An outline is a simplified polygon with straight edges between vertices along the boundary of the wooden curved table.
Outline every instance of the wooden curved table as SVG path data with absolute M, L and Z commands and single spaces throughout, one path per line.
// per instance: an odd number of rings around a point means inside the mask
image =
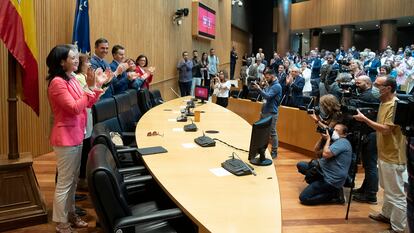
M 168 153 L 150 155 L 144 156 L 144 161 L 153 176 L 172 199 L 199 228 L 199 232 L 238 233 L 281 232 L 281 210 L 279 186 L 274 166 L 260 167 L 252 165 L 255 169 L 257 176 L 252 175 L 239 177 L 233 175 L 225 176 L 217 176 L 209 170 L 221 167 L 221 163 L 230 157 L 234 151 L 246 162 L 248 153 L 235 150 L 217 141 L 215 147 L 203 148 L 194 143 L 194 139 L 202 134 L 202 130 L 219 130 L 218 134 L 205 134 L 211 137 L 220 139 L 236 147 L 248 150 L 250 142 L 251 125 L 239 116 L 228 110 L 212 103 L 196 104 L 195 110 L 205 111 L 201 115 L 201 121 L 196 123 L 199 129 L 197 132 L 185 132 L 180 130 L 187 123 L 174 121 L 179 114 L 180 107 L 184 107 L 189 96 L 169 101 L 150 110 L 139 121 L 136 130 L 137 145 L 141 147 L 162 146 L 167 149 Z M 165 136 L 146 136 L 149 131 L 157 131 Z M 189 146 L 194 148 L 186 148 L 183 144 Z

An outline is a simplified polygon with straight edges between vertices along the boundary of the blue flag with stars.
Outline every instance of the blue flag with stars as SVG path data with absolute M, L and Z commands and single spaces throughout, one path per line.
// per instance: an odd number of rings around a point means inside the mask
M 91 49 L 90 46 L 89 22 L 88 4 L 88 0 L 75 0 L 77 1 L 74 21 L 73 34 L 72 43 L 76 45 L 78 48 L 79 52 L 85 53 L 89 53 Z

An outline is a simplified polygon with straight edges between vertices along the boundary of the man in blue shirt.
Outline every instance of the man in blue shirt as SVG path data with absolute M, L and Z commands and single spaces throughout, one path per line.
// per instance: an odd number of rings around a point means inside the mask
M 303 205 L 314 205 L 326 203 L 334 203 L 343 204 L 344 202 L 342 188 L 347 178 L 352 159 L 352 147 L 350 143 L 346 138 L 347 132 L 347 127 L 342 124 L 336 124 L 332 136 L 330 136 L 328 130 L 322 135 L 326 140 L 322 150 L 322 158 L 318 160 L 322 177 L 321 178 L 309 184 L 302 192 L 299 197 L 300 200 Z M 310 168 L 307 162 L 299 162 L 297 165 L 299 172 L 306 175 Z
M 276 128 L 276 124 L 278 116 L 278 108 L 280 104 L 282 97 L 282 87 L 278 82 L 274 70 L 270 69 L 264 73 L 265 80 L 268 85 L 263 91 L 257 83 L 252 83 L 252 87 L 258 90 L 263 98 L 263 105 L 261 114 L 261 118 L 266 118 L 264 117 L 272 116 L 271 135 L 272 149 L 271 154 L 272 158 L 277 158 L 278 138 Z
M 184 51 L 182 54 L 183 59 L 180 60 L 177 65 L 177 68 L 179 72 L 179 85 L 181 96 L 187 96 L 191 94 L 192 74 L 193 63 L 191 59 L 189 59 L 188 52 Z

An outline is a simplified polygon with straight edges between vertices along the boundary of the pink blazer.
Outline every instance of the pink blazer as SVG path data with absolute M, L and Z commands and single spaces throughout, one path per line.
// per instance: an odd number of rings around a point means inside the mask
M 101 92 L 97 90 L 91 94 L 84 92 L 77 80 L 74 77 L 67 81 L 60 77 L 55 77 L 50 83 L 48 90 L 48 98 L 54 118 L 53 126 L 51 131 L 50 142 L 52 146 L 71 146 L 80 145 L 84 138 L 87 117 L 86 108 L 92 106 L 98 99 Z

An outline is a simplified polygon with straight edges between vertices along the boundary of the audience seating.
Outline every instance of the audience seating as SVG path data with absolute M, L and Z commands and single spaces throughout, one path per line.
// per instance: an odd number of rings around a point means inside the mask
M 131 205 L 127 202 L 128 197 L 127 186 L 133 184 L 143 182 L 141 181 L 124 181 L 122 176 L 116 167 L 115 162 L 111 160 L 112 156 L 110 151 L 104 146 L 94 146 L 90 152 L 87 165 L 87 175 L 91 198 L 100 222 L 100 224 L 104 232 L 167 232 L 176 232 L 167 220 L 183 217 L 183 213 L 180 209 L 176 208 L 161 210 L 158 203 L 154 201 L 139 202 Z
M 117 117 L 116 106 L 115 102 L 113 98 L 104 98 L 106 99 L 102 99 L 95 103 L 92 107 L 93 123 L 94 125 L 100 122 L 110 120 L 117 120 L 116 117 Z
M 122 146 L 118 147 L 112 142 L 110 134 L 111 130 L 112 129 L 108 128 L 105 122 L 102 122 L 95 125 L 92 132 L 91 139 L 91 145 L 102 144 L 109 148 L 113 155 L 114 155 L 114 159 L 118 167 L 127 167 L 139 165 L 142 165 L 142 161 L 138 160 L 138 155 L 137 148 L 135 147 Z
M 237 98 L 238 98 L 241 92 L 242 91 L 236 90 L 231 90 L 230 93 L 230 97 Z
M 138 104 L 138 92 L 134 89 L 129 89 L 124 92 L 127 93 L 130 99 L 130 104 L 131 104 L 130 108 L 132 112 L 132 115 L 133 119 L 136 119 L 137 123 L 142 116 L 142 114 L 140 108 Z
M 134 118 L 134 114 L 135 115 L 131 109 L 132 103 L 131 105 L 129 93 L 122 93 L 112 96 L 115 100 L 117 113 L 117 117 L 122 131 L 125 132 L 134 132 L 135 130 L 138 119 Z
M 150 109 L 153 107 L 151 100 L 150 93 L 148 89 L 142 89 L 138 91 L 138 104 L 142 113 L 143 114 L 144 114 Z

